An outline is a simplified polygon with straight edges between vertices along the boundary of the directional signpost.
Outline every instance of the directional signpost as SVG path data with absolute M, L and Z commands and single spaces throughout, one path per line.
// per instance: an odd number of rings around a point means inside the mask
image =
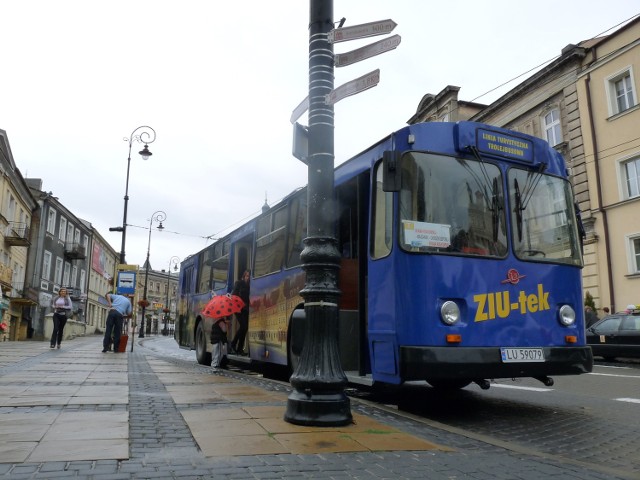
M 379 21 L 353 26 L 335 29 L 328 33 L 328 41 L 331 43 L 335 43 L 357 39 L 373 36 L 381 35 L 390 33 L 397 25 L 396 23 L 389 19 L 385 20 Z
M 328 43 L 334 43 L 387 34 L 394 30 L 397 25 L 392 19 L 378 21 L 347 27 L 333 29 L 327 33 Z M 340 67 L 350 65 L 394 49 L 400 44 L 402 38 L 398 35 L 393 36 L 346 53 L 334 55 L 334 67 Z M 330 92 L 325 98 L 325 105 L 332 105 L 344 98 L 361 92 L 377 85 L 380 79 L 380 70 L 378 69 L 359 78 L 346 83 Z M 306 97 L 293 111 L 289 120 L 293 125 L 303 113 L 309 109 L 309 97 Z
M 380 70 L 377 69 L 363 76 L 346 83 L 331 91 L 325 98 L 325 105 L 332 105 L 344 98 L 361 92 L 377 85 L 380 80 Z
M 336 54 L 334 57 L 334 63 L 335 67 L 343 67 L 380 54 L 395 49 L 400 43 L 402 38 L 398 34 L 355 50 L 341 54 Z

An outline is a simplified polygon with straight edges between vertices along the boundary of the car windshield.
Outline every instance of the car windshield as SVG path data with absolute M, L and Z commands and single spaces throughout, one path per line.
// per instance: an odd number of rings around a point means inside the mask
M 613 317 L 607 317 L 592 327 L 592 330 L 597 334 L 604 334 L 616 332 L 618 331 L 623 317 L 611 316 Z

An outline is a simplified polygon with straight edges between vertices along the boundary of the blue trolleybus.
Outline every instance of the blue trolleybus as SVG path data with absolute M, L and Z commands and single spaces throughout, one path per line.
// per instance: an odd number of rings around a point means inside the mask
M 335 168 L 335 233 L 341 258 L 338 282 L 341 293 L 337 336 L 342 366 L 350 382 L 368 384 L 425 380 L 435 388 L 460 388 L 474 382 L 486 389 L 493 378 L 533 377 L 551 386 L 553 375 L 574 375 L 592 371 L 592 352 L 585 342 L 581 277 L 581 241 L 571 187 L 563 157 L 542 139 L 474 122 L 414 124 L 403 128 Z M 195 349 L 198 363 L 211 364 L 211 320 L 200 313 L 213 294 L 227 294 L 245 269 L 251 270 L 250 312 L 245 361 L 266 362 L 295 368 L 304 342 L 305 314 L 300 292 L 306 280 L 299 261 L 307 226 L 307 191 L 302 187 L 268 210 L 182 262 L 179 284 L 179 312 L 175 338 L 181 347 Z

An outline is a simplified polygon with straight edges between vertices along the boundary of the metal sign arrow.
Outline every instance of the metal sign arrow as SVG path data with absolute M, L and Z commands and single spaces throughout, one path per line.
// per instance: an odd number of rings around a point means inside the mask
M 325 105 L 332 105 L 344 98 L 361 92 L 377 85 L 380 80 L 380 69 L 377 69 L 363 76 L 346 83 L 331 91 L 325 98 Z
M 309 98 L 308 96 L 294 109 L 290 118 L 290 122 L 293 124 L 297 121 L 300 116 L 309 108 Z
M 389 19 L 385 20 L 379 21 L 353 26 L 335 29 L 331 30 L 328 34 L 328 41 L 331 43 L 335 43 L 373 36 L 381 35 L 390 33 L 397 25 L 394 21 Z
M 394 49 L 400 44 L 401 40 L 400 35 L 395 35 L 393 36 L 346 53 L 340 54 L 336 54 L 334 58 L 334 65 L 337 67 L 341 67 L 349 65 Z

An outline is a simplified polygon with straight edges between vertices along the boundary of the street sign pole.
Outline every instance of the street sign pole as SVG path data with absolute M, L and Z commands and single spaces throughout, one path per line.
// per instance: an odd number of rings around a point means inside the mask
M 334 106 L 325 104 L 325 99 L 333 89 L 334 73 L 332 44 L 328 40 L 328 33 L 333 29 L 333 0 L 310 0 L 309 45 L 309 71 L 308 186 L 307 235 L 301 255 L 302 267 L 306 275 L 306 283 L 300 294 L 304 300 L 305 322 L 304 344 L 298 364 L 290 380 L 293 390 L 288 398 L 284 420 L 292 424 L 316 426 L 340 426 L 352 423 L 349 399 L 346 395 L 347 378 L 341 366 L 338 348 L 338 308 L 340 293 L 337 283 L 340 257 L 334 232 L 335 207 L 334 202 Z

